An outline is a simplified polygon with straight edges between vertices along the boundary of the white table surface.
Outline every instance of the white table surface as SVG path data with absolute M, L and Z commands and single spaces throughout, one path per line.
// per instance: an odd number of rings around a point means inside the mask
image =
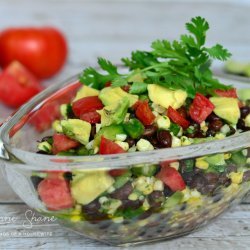
M 201 15 L 208 19 L 211 29 L 209 33 L 208 44 L 220 42 L 233 52 L 235 58 L 243 60 L 250 60 L 250 1 L 246 0 L 238 1 L 136 1 L 111 1 L 106 0 L 100 1 L 66 0 L 0 0 L 0 30 L 12 26 L 53 25 L 61 29 L 67 35 L 70 51 L 68 62 L 63 71 L 54 78 L 43 84 L 49 85 L 81 71 L 85 66 L 96 65 L 96 57 L 101 56 L 106 57 L 116 63 L 120 62 L 118 58 L 128 56 L 131 50 L 138 49 L 148 49 L 151 41 L 157 38 L 163 38 L 174 39 L 184 32 L 184 23 L 194 16 Z M 0 249 L 113 249 L 113 248 L 88 239 L 61 228 L 57 223 L 35 223 L 32 229 L 27 229 L 23 225 L 26 221 L 25 214 L 29 208 L 13 193 L 1 175 L 0 177 L 0 217 L 14 217 L 18 219 L 13 223 L 0 223 L 0 234 L 15 232 L 21 232 L 22 236 L 0 236 Z M 205 228 L 197 232 L 181 238 L 169 241 L 136 247 L 140 249 L 169 249 L 173 250 L 180 249 L 250 249 L 250 199 L 246 199 L 245 203 L 238 206 Z M 0 104 L 0 118 L 6 117 L 11 111 Z M 52 235 L 41 237 L 30 234 L 34 232 L 51 232 Z

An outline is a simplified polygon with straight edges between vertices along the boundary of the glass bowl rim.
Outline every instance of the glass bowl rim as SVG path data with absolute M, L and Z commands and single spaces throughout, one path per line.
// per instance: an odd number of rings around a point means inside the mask
M 132 152 L 123 154 L 107 155 L 79 156 L 66 156 L 44 155 L 12 147 L 9 143 L 9 132 L 14 125 L 27 113 L 40 107 L 49 96 L 64 87 L 78 83 L 79 73 L 63 81 L 54 84 L 44 90 L 34 97 L 20 108 L 16 113 L 5 121 L 0 129 L 0 157 L 4 160 L 29 164 L 34 164 L 36 161 L 36 166 L 45 169 L 52 168 L 68 169 L 69 167 L 92 168 L 100 169 L 104 168 L 108 168 L 112 169 L 125 167 L 131 165 L 147 163 L 151 163 L 169 160 L 170 161 L 199 157 L 210 154 L 223 153 L 250 147 L 250 131 L 245 132 L 224 138 L 224 139 L 205 142 L 178 147 L 153 150 L 141 152 Z M 242 82 L 237 81 L 237 82 L 242 84 Z

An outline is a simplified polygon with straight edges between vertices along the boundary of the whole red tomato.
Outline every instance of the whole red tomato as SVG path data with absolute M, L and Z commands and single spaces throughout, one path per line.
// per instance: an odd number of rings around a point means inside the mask
M 31 71 L 36 77 L 41 79 L 48 78 L 52 76 L 58 72 L 62 67 L 66 61 L 68 49 L 67 48 L 67 44 L 65 39 L 61 32 L 54 28 L 50 27 L 35 28 L 33 27 L 28 27 L 24 28 L 11 28 L 7 29 L 0 34 L 0 66 L 5 67 L 10 63 L 15 60 L 19 61 Z

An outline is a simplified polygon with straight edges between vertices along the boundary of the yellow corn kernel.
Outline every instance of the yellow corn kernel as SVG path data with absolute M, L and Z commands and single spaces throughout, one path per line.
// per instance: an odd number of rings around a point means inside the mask
M 225 161 L 226 160 L 231 158 L 231 154 L 229 153 L 225 153 L 224 156 Z
M 81 220 L 81 216 L 79 215 L 75 215 L 71 216 L 70 220 L 73 222 L 77 222 Z
M 241 172 L 235 173 L 237 172 L 233 172 L 229 174 L 230 180 L 231 178 L 232 183 L 236 184 L 240 184 L 242 182 L 243 176 L 243 172 Z
M 207 162 L 202 158 L 197 158 L 196 161 L 195 166 L 200 169 L 207 169 L 209 167 L 209 163 Z

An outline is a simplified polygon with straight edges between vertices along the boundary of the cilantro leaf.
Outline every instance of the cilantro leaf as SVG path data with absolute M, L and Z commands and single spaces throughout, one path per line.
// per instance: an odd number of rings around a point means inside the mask
M 93 68 L 89 68 L 85 69 L 80 77 L 80 81 L 85 84 L 97 89 L 102 89 L 107 82 L 111 82 L 112 86 L 120 87 L 130 85 L 130 93 L 135 94 L 141 94 L 147 91 L 147 85 L 154 83 L 170 89 L 181 89 L 185 90 L 190 98 L 193 98 L 197 92 L 204 94 L 213 94 L 215 89 L 220 89 L 225 90 L 231 87 L 223 84 L 214 78 L 210 68 L 212 59 L 224 60 L 228 59 L 231 55 L 228 50 L 217 44 L 209 48 L 205 47 L 206 35 L 209 28 L 208 22 L 203 18 L 199 16 L 193 18 L 186 24 L 186 28 L 189 33 L 181 36 L 179 41 L 157 40 L 153 41 L 151 45 L 151 51 L 141 51 L 137 50 L 132 53 L 130 58 L 122 58 L 122 62 L 130 71 L 126 74 L 120 74 L 116 66 L 106 59 L 99 58 L 98 63 L 100 67 L 100 71 Z
M 206 33 L 209 28 L 209 25 L 207 21 L 203 18 L 199 16 L 192 18 L 190 23 L 186 23 L 186 28 L 196 39 L 197 45 L 200 47 L 204 45 L 206 40 Z
M 205 48 L 204 50 L 208 52 L 209 55 L 213 58 L 224 61 L 228 59 L 231 55 L 231 53 L 229 53 L 227 49 L 223 48 L 223 46 L 219 44 L 216 44 L 216 45 L 210 48 Z
M 91 67 L 85 69 L 81 75 L 79 79 L 81 83 L 82 83 L 96 89 L 102 89 L 108 81 L 109 82 L 110 82 L 114 80 L 118 81 L 120 77 L 122 77 L 123 76 L 118 73 L 118 68 L 109 61 L 103 58 L 98 58 L 98 63 L 101 69 L 108 74 L 102 74 L 100 73 L 95 69 Z
M 139 69 L 147 67 L 158 63 L 158 61 L 157 59 L 152 53 L 144 51 L 134 51 L 136 52 L 132 52 L 131 59 L 127 58 L 122 58 L 122 63 L 123 61 L 124 65 L 130 68 L 130 70 L 135 69 Z

